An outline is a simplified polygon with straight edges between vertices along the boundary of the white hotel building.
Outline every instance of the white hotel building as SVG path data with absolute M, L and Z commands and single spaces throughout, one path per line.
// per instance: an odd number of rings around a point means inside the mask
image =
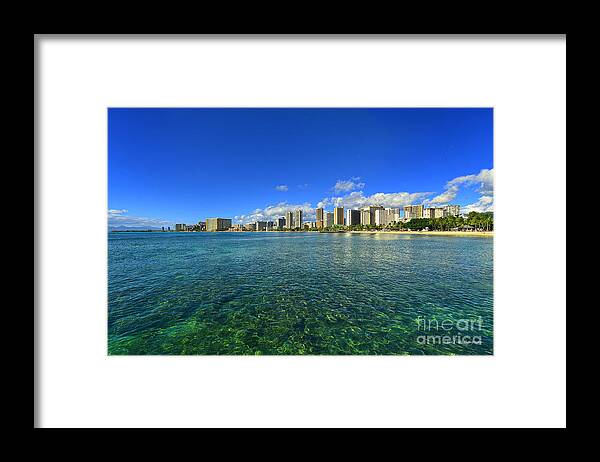
M 374 212 L 374 217 L 375 225 L 380 226 L 386 226 L 393 223 L 400 221 L 400 208 L 386 208 L 384 209 L 376 209 Z

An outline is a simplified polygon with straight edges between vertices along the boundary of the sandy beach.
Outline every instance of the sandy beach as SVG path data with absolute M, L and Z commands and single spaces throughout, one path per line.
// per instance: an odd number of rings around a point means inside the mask
M 330 233 L 342 233 L 365 234 L 388 234 L 417 235 L 440 236 L 480 237 L 493 237 L 494 233 L 493 231 L 415 231 L 392 231 L 370 230 L 364 230 L 362 231 L 330 231 Z M 224 233 L 266 233 L 279 232 L 277 231 L 267 231 L 263 230 L 259 231 L 232 231 L 228 230 L 219 232 Z M 278 231 L 281 232 L 289 232 L 293 233 L 306 232 L 310 232 L 308 231 Z M 318 231 L 310 231 L 315 233 Z
M 449 236 L 472 237 L 493 237 L 494 233 L 493 231 L 347 231 L 353 233 L 378 234 L 376 233 L 393 234 L 409 234 L 435 236 Z

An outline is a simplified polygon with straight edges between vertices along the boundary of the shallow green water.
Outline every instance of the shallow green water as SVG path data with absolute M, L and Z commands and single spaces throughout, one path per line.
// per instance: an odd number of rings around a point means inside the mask
M 114 355 L 173 354 L 177 355 L 216 354 L 236 355 L 259 354 L 345 355 L 350 354 L 493 354 L 493 238 L 424 236 L 412 235 L 291 233 L 154 233 L 108 233 L 109 264 L 108 353 Z

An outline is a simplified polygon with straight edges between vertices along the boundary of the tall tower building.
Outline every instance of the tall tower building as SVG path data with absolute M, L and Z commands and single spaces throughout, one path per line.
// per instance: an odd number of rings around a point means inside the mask
M 383 206 L 370 205 L 372 206 L 364 207 L 361 211 L 361 224 L 366 225 L 375 225 L 375 214 L 376 210 L 384 210 Z
M 395 223 L 400 221 L 400 209 L 398 208 L 386 208 L 387 218 L 387 224 Z
M 360 224 L 363 225 L 368 225 L 373 224 L 371 217 L 370 211 L 368 207 L 367 207 L 360 210 Z
M 334 210 L 334 225 L 339 225 L 343 226 L 344 224 L 344 208 L 342 207 L 335 207 Z
M 347 209 L 349 210 L 346 210 L 346 226 L 358 225 L 360 222 L 361 212 L 358 210 Z
M 423 205 L 410 205 L 408 206 L 404 206 L 404 218 L 423 218 Z
M 378 226 L 384 226 L 388 224 L 386 211 L 383 209 L 376 209 L 374 213 L 375 217 L 374 224 Z
M 324 209 L 322 208 L 317 208 L 316 211 L 316 227 L 320 229 L 321 228 L 323 228 L 324 222 Z
M 378 210 L 384 210 L 384 207 L 379 205 L 371 205 L 370 207 L 369 205 L 369 210 L 372 216 L 373 221 L 374 219 L 375 211 Z
M 301 230 L 303 225 L 302 220 L 302 211 L 303 210 L 299 209 L 295 211 L 295 215 L 294 226 L 296 228 L 301 228 Z

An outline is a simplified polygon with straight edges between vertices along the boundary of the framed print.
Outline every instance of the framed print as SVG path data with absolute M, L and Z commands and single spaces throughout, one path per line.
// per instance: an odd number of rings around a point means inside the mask
M 566 229 L 564 220 L 553 220 L 557 210 L 566 210 L 566 35 L 512 36 L 492 35 L 284 36 L 38 35 L 34 37 L 35 280 L 34 321 L 34 425 L 39 428 L 271 428 L 413 428 L 566 427 Z

